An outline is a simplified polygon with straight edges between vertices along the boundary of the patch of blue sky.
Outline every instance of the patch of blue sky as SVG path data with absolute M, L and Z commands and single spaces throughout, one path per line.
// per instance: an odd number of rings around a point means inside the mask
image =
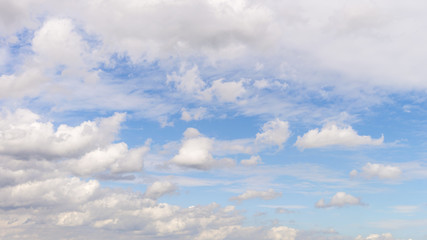
M 25 58 L 33 54 L 31 42 L 34 32 L 33 30 L 25 29 L 16 34 L 12 39 L 11 37 L 7 38 L 3 37 L 0 39 L 0 43 L 6 55 L 6 61 L 2 62 L 0 66 L 0 74 L 5 75 L 13 74 L 17 71 L 19 71 L 19 67 L 25 62 Z

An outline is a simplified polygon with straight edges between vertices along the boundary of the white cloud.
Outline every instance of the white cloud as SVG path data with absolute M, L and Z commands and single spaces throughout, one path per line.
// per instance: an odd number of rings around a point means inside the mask
M 197 130 L 193 128 L 188 128 L 184 133 L 184 137 L 181 148 L 179 150 L 178 154 L 174 156 L 171 160 L 171 162 L 180 166 L 199 169 L 204 169 L 204 170 L 212 168 L 215 162 L 215 161 L 211 154 L 213 140 L 203 136 Z
M 95 148 L 105 146 L 114 140 L 122 122 L 124 121 L 126 115 L 122 113 L 116 113 L 111 117 L 99 119 L 95 121 L 87 121 L 75 127 L 62 124 L 55 129 L 51 122 L 41 122 L 38 115 L 26 109 L 19 109 L 14 112 L 7 112 L 3 113 L 0 119 L 0 129 L 3 134 L 0 137 L 0 153 L 24 158 L 35 157 L 51 158 L 79 156 Z
M 239 202 L 250 199 L 259 198 L 263 199 L 264 200 L 270 200 L 281 196 L 283 194 L 282 193 L 274 191 L 273 189 L 269 189 L 266 191 L 262 191 L 248 190 L 240 195 L 233 197 L 230 198 L 231 201 L 235 201 Z
M 143 146 L 138 148 L 128 149 L 128 146 L 122 142 L 123 143 L 112 144 L 102 148 L 98 148 L 85 154 L 79 159 L 74 159 L 66 162 L 67 164 L 72 171 L 77 175 L 88 176 L 108 170 L 114 173 L 132 172 L 141 171 L 143 166 L 143 157 L 149 150 L 149 146 Z
M 252 166 L 257 165 L 262 163 L 262 160 L 260 156 L 256 155 L 255 155 L 253 156 L 252 156 L 248 159 L 244 159 L 239 162 L 243 165 L 250 166 Z
M 0 137 L 0 153 L 10 155 L 27 158 L 34 157 L 43 157 L 47 158 L 60 157 L 71 157 L 81 155 L 95 148 L 105 146 L 114 140 L 120 127 L 120 123 L 124 121 L 126 115 L 122 113 L 116 113 L 111 117 L 99 119 L 95 121 L 87 121 L 75 127 L 62 124 L 55 130 L 52 123 L 39 121 L 40 116 L 26 109 L 19 109 L 14 112 L 9 112 L 3 113 L 0 119 L 0 129 L 3 133 Z
M 224 168 L 231 167 L 235 166 L 235 161 L 230 158 L 225 158 L 217 159 L 213 157 L 212 153 L 214 150 L 214 146 L 217 145 L 215 140 L 204 136 L 195 128 L 189 128 L 183 133 L 184 137 L 178 152 L 170 161 L 172 163 L 182 167 L 191 168 L 202 170 L 208 170 L 214 168 Z
M 184 93 L 197 95 L 206 86 L 205 82 L 201 79 L 199 75 L 199 71 L 197 65 L 195 65 L 190 69 L 187 70 L 185 64 L 182 64 L 181 69 L 180 67 L 179 73 L 173 72 L 172 75 L 167 75 L 167 83 L 173 82 L 178 90 Z
M 298 148 L 302 150 L 308 148 L 319 148 L 337 145 L 335 146 L 355 147 L 363 145 L 372 145 L 377 146 L 383 144 L 384 137 L 377 139 L 373 139 L 369 136 L 361 136 L 350 126 L 343 127 L 341 128 L 334 124 L 326 124 L 320 131 L 316 128 L 304 134 L 302 137 L 298 136 L 295 144 Z
M 49 80 L 49 79 L 42 74 L 39 69 L 33 67 L 33 68 L 26 69 L 26 71 L 9 75 L 0 75 L 0 98 L 17 98 L 27 96 L 35 96 L 38 94 L 41 85 Z
M 278 119 L 275 119 L 264 124 L 262 128 L 262 132 L 256 134 L 256 142 L 258 143 L 270 145 L 276 145 L 280 148 L 284 147 L 283 146 L 283 142 L 284 144 L 290 136 L 291 133 L 289 129 L 289 123 Z
M 211 87 L 203 91 L 202 94 L 203 99 L 207 100 L 211 100 L 212 96 L 214 96 L 221 102 L 234 102 L 246 92 L 244 85 L 243 87 L 243 83 L 244 79 L 238 82 L 233 81 L 223 82 L 223 80 L 224 79 L 214 80 Z
M 371 234 L 369 235 L 365 238 L 360 235 L 359 235 L 354 239 L 357 240 L 395 240 L 391 233 L 385 233 L 381 234 Z
M 344 192 L 337 192 L 331 199 L 329 203 L 325 203 L 325 199 L 321 199 L 317 202 L 315 206 L 318 208 L 340 207 L 342 207 L 352 205 L 363 205 L 363 204 L 360 199 Z
M 72 67 L 79 67 L 83 65 L 83 55 L 86 47 L 80 35 L 74 32 L 74 26 L 70 19 L 51 19 L 44 22 L 43 26 L 35 33 L 32 42 L 32 48 L 41 62 L 51 67 L 63 64 Z
M 400 178 L 402 172 L 400 168 L 396 166 L 387 165 L 371 163 L 367 163 L 364 167 L 363 165 L 362 171 L 358 174 L 357 170 L 352 170 L 350 174 L 353 177 L 359 175 L 363 177 L 370 178 L 391 179 L 391 180 Z
M 72 178 L 55 178 L 38 181 L 32 181 L 8 187 L 0 188 L 0 194 L 1 198 L 0 202 L 0 206 L 5 207 L 27 207 L 48 206 L 62 204 L 71 206 L 74 204 L 80 204 L 86 202 L 91 197 L 92 197 L 99 187 L 100 184 L 95 180 L 91 180 L 87 182 L 82 181 L 78 178 L 74 177 Z
M 268 239 L 275 240 L 295 240 L 295 238 L 297 234 L 297 230 L 293 228 L 291 228 L 284 226 L 281 226 L 277 227 L 273 227 L 268 233 Z
M 146 191 L 144 194 L 145 197 L 152 199 L 157 199 L 166 194 L 169 194 L 177 191 L 177 186 L 174 184 L 170 182 L 166 181 L 157 181 L 155 182 L 149 186 L 148 186 Z

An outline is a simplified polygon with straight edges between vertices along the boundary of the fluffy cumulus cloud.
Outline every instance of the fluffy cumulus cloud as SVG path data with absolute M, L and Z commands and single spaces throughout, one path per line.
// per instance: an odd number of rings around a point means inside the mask
M 363 205 L 363 204 L 360 199 L 344 192 L 338 192 L 331 198 L 329 203 L 326 203 L 324 199 L 320 199 L 316 204 L 315 206 L 318 208 L 340 207 L 355 205 Z
M 261 227 L 242 227 L 243 216 L 231 206 L 223 207 L 215 203 L 202 206 L 183 207 L 156 201 L 164 195 L 177 191 L 177 185 L 167 181 L 156 181 L 149 185 L 145 193 L 117 188 L 104 188 L 99 180 L 90 179 L 99 172 L 108 171 L 115 173 L 140 170 L 143 156 L 148 150 L 148 146 L 129 149 L 125 143 L 106 143 L 107 140 L 112 141 L 123 116 L 116 114 L 112 117 L 98 120 L 94 122 L 86 122 L 76 127 L 61 126 L 77 133 L 72 136 L 82 137 L 80 128 L 85 128 L 84 133 L 90 137 L 97 134 L 97 130 L 105 127 L 109 137 L 91 138 L 94 142 L 90 150 L 76 158 L 66 154 L 60 159 L 56 160 L 50 158 L 34 158 L 16 159 L 15 154 L 1 155 L 0 170 L 0 225 L 3 230 L 0 236 L 7 239 L 19 236 L 20 239 L 56 239 L 67 236 L 77 239 L 117 239 L 125 235 L 127 239 L 171 239 L 213 239 L 208 236 L 221 236 L 233 239 L 239 239 L 248 235 L 248 230 L 252 235 L 263 237 L 268 229 Z M 12 123 L 22 127 L 29 125 L 35 128 L 43 126 L 46 133 L 55 141 L 55 131 L 51 123 L 40 122 L 37 115 L 26 110 L 19 110 L 8 115 L 9 119 L 1 123 L 3 127 L 13 128 Z M 202 136 L 194 128 L 185 132 L 185 140 Z M 23 137 L 28 132 L 18 128 L 19 137 Z M 87 181 L 72 175 L 88 176 Z M 16 136 L 4 130 L 6 137 Z M 72 145 L 74 141 L 68 141 L 67 145 Z M 63 134 L 64 139 L 69 135 Z
M 248 190 L 240 195 L 236 196 L 230 198 L 231 201 L 235 201 L 240 202 L 246 200 L 258 198 L 265 200 L 270 200 L 281 196 L 283 194 L 282 193 L 274 191 L 273 189 L 269 189 L 266 191 L 260 191 L 252 190 Z
M 67 164 L 74 173 L 81 176 L 88 176 L 108 170 L 113 173 L 134 172 L 141 171 L 143 167 L 143 157 L 149 150 L 149 146 L 144 146 L 132 149 L 128 149 L 128 146 L 122 142 L 123 143 L 112 144 L 103 148 L 99 148 L 87 153 L 80 158 L 68 161 Z
M 350 126 L 340 127 L 334 124 L 326 124 L 321 130 L 317 129 L 317 128 L 309 131 L 302 136 L 298 136 L 297 140 L 295 144 L 299 149 L 315 148 L 319 148 L 337 145 L 335 146 L 355 147 L 363 145 L 370 145 L 377 146 L 383 144 L 384 137 L 382 136 L 377 139 L 373 139 L 369 136 L 361 136 Z
M 193 128 L 188 128 L 184 133 L 184 138 L 182 142 L 182 145 L 178 153 L 171 160 L 171 162 L 177 165 L 185 167 L 200 169 L 207 169 L 212 168 L 215 163 L 215 161 L 211 153 L 212 148 L 213 140 L 206 137 L 202 136 L 198 130 Z
M 279 146 L 277 147 L 282 148 L 284 143 L 285 143 L 290 136 L 291 133 L 289 129 L 289 123 L 284 121 L 281 121 L 280 119 L 276 119 L 266 123 L 262 126 L 262 130 L 261 132 L 256 134 L 256 142 L 261 144 L 274 145 Z
M 125 114 L 117 113 L 110 117 L 106 118 L 102 118 L 95 121 L 86 121 L 74 127 L 63 124 L 55 128 L 51 122 L 44 122 L 40 120 L 40 116 L 26 109 L 19 109 L 13 112 L 7 111 L 3 112 L 0 119 L 0 130 L 2 134 L 0 136 L 0 153 L 26 159 L 32 157 L 39 157 L 49 159 L 79 156 L 93 149 L 106 146 L 115 139 L 121 124 L 125 118 Z
M 268 238 L 272 240 L 294 240 L 297 234 L 297 230 L 295 229 L 283 226 L 279 226 L 281 227 L 273 227 L 268 233 Z
M 350 176 L 354 177 L 358 175 L 359 175 L 366 178 L 371 178 L 388 179 L 390 180 L 397 179 L 401 176 L 402 172 L 402 171 L 399 167 L 395 166 L 380 164 L 371 163 L 367 163 L 366 165 L 362 167 L 360 174 L 357 170 L 353 170 L 350 172 Z
M 0 189 L 0 194 L 2 200 L 0 202 L 1 207 L 5 208 L 10 207 L 27 207 L 29 208 L 39 206 L 66 205 L 72 206 L 74 204 L 80 204 L 85 202 L 93 196 L 99 187 L 99 182 L 92 180 L 85 182 L 76 177 L 70 178 L 66 178 L 54 178 L 43 180 L 26 182 L 24 183 L 12 186 L 8 186 Z

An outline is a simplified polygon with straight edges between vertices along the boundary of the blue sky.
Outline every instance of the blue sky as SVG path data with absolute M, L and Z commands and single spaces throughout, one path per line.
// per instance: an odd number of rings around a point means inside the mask
M 6 1 L 0 1 L 0 239 L 184 239 L 363 240 L 419 240 L 427 238 L 426 144 L 427 86 L 425 63 L 427 59 L 425 16 L 426 4 L 421 1 L 312 1 L 187 0 L 171 1 L 138 0 L 62 1 L 40 0 Z

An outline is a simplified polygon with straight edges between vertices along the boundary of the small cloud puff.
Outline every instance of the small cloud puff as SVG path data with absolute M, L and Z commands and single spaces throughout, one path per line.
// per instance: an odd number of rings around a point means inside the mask
M 189 128 L 183 133 L 184 137 L 180 148 L 177 154 L 172 158 L 170 162 L 179 166 L 183 167 L 196 169 L 203 170 L 207 170 L 211 169 L 215 167 L 234 166 L 235 164 L 234 160 L 227 158 L 215 160 L 211 153 L 213 149 L 214 140 L 204 136 L 195 128 Z
M 321 199 L 316 203 L 315 207 L 319 208 L 342 207 L 352 205 L 364 205 L 359 198 L 353 196 L 344 192 L 337 192 L 331 199 L 329 203 L 325 203 L 325 199 Z
M 235 201 L 239 202 L 250 199 L 259 198 L 265 200 L 270 200 L 281 196 L 283 194 L 279 192 L 275 192 L 273 189 L 269 189 L 266 191 L 262 191 L 248 190 L 242 194 L 237 196 L 233 197 L 230 198 L 231 201 Z
M 239 162 L 243 165 L 250 166 L 254 166 L 262 163 L 261 157 L 257 155 L 253 155 L 255 156 L 252 156 L 248 159 L 244 159 Z

